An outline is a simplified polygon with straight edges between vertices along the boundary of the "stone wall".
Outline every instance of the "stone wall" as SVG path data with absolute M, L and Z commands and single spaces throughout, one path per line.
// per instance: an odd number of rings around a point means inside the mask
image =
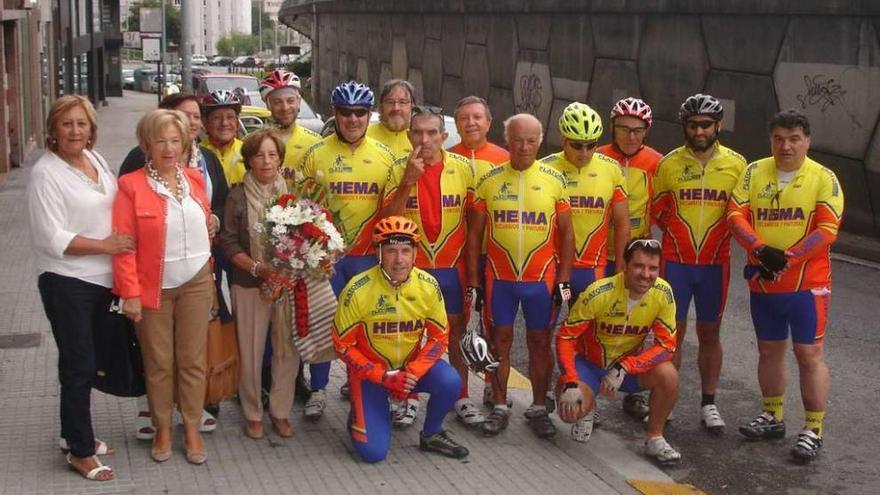
M 682 132 L 675 116 L 685 96 L 704 91 L 722 99 L 726 109 L 721 141 L 753 160 L 770 154 L 765 121 L 780 108 L 796 108 L 809 115 L 813 127 L 812 156 L 838 173 L 847 197 L 846 230 L 880 236 L 880 40 L 880 7 L 870 3 L 803 0 L 793 12 L 784 1 L 745 1 L 721 7 L 710 1 L 669 0 L 658 2 L 522 0 L 409 2 L 389 0 L 315 2 L 288 0 L 282 9 L 281 20 L 313 38 L 313 95 L 320 110 L 327 111 L 329 91 L 342 80 L 357 79 L 376 88 L 389 78 L 406 78 L 415 84 L 420 101 L 450 110 L 461 96 L 476 94 L 488 99 L 495 117 L 491 136 L 499 142 L 503 119 L 519 111 L 534 113 L 546 126 L 548 150 L 558 148 L 557 116 L 570 101 L 585 101 L 605 116 L 615 100 L 627 96 L 641 96 L 654 108 L 655 120 L 648 142 L 663 152 L 682 144 Z

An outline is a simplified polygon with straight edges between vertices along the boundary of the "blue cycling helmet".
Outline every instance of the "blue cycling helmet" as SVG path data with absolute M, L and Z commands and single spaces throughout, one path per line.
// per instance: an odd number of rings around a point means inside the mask
M 341 84 L 334 89 L 331 94 L 331 102 L 334 105 L 347 106 L 361 106 L 371 108 L 374 104 L 374 95 L 368 86 L 355 81 L 351 81 Z

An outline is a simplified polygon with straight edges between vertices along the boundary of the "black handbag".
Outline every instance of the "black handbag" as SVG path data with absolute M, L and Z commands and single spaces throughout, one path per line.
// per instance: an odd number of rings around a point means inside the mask
M 119 298 L 114 298 L 108 310 L 103 312 L 94 331 L 94 339 L 96 374 L 93 384 L 94 388 L 108 394 L 120 397 L 139 397 L 146 393 L 143 364 L 140 349 L 138 345 L 133 324 L 120 310 Z

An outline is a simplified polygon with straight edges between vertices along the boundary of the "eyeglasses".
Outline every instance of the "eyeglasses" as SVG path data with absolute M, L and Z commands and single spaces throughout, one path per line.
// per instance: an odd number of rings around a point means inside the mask
M 413 101 L 409 100 L 399 100 L 387 99 L 382 101 L 383 105 L 386 105 L 391 107 L 398 106 L 402 106 L 402 107 L 411 105 Z
M 369 113 L 369 109 L 361 107 L 352 108 L 346 107 L 336 107 L 335 110 L 340 116 L 345 117 L 350 117 L 353 115 L 359 118 L 361 118 L 365 116 Z
M 422 105 L 417 105 L 413 107 L 412 114 L 421 114 L 442 115 L 442 107 Z
M 648 129 L 647 127 L 631 127 L 624 125 L 616 124 L 618 125 L 614 125 L 614 130 L 627 135 L 631 134 L 640 137 L 645 135 Z
M 688 130 L 695 130 L 698 128 L 705 130 L 715 125 L 718 122 L 713 120 L 701 121 L 696 121 L 690 120 L 686 123 Z
M 572 141 L 568 141 L 569 146 L 576 151 L 580 151 L 584 149 L 590 150 L 594 150 L 598 146 L 598 142 L 596 141 L 591 142 L 587 143 Z
M 632 249 L 636 246 L 640 246 L 648 248 L 655 248 L 660 249 L 661 245 L 660 241 L 656 239 L 633 239 L 627 246 L 626 250 L 628 251 Z

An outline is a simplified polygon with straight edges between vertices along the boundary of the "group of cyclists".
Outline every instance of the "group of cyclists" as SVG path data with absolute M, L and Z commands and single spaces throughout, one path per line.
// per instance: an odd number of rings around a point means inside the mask
M 493 437 L 507 428 L 513 409 L 507 391 L 516 315 L 524 316 L 532 404 L 523 412 L 532 431 L 543 439 L 558 433 L 552 414 L 571 426 L 572 439 L 586 443 L 597 420 L 596 396 L 624 393 L 623 410 L 646 421 L 645 454 L 660 464 L 676 463 L 682 456 L 662 435 L 679 395 L 679 370 L 690 305 L 694 302 L 702 399 L 699 420 L 710 434 L 721 434 L 726 425 L 715 399 L 722 367 L 721 327 L 730 275 L 730 238 L 735 238 L 749 254 L 745 272 L 759 351 L 758 377 L 763 399 L 761 413 L 738 430 L 749 439 L 784 438 L 785 347 L 790 334 L 798 364 L 806 421 L 790 453 L 804 463 L 814 458 L 822 448 L 824 414 L 830 383 L 822 349 L 830 296 L 829 247 L 835 240 L 843 211 L 843 193 L 833 172 L 807 157 L 811 129 L 806 117 L 791 109 L 776 114 L 768 125 L 772 156 L 752 163 L 718 141 L 725 112 L 719 99 L 703 93 L 687 97 L 678 112 L 685 143 L 664 155 L 645 143 L 654 120 L 649 104 L 631 96 L 614 103 L 605 121 L 611 126 L 610 143 L 599 146 L 605 135 L 602 114 L 578 101 L 566 106 L 558 121 L 562 150 L 540 158 L 546 130 L 535 116 L 520 113 L 503 121 L 505 147 L 487 141 L 493 117 L 485 99 L 471 95 L 459 100 L 453 113 L 461 142 L 447 150 L 442 146 L 448 135 L 441 109 L 419 104 L 412 84 L 398 79 L 385 82 L 378 96 L 362 82 L 345 82 L 333 89 L 330 99 L 335 128 L 324 138 L 295 124 L 301 95 L 293 75 L 277 68 L 261 82 L 261 94 L 286 147 L 282 175 L 292 186 L 319 185 L 348 247 L 331 282 L 339 304 L 332 331 L 337 354 L 349 370 L 344 392 L 352 400 L 348 426 L 355 450 L 366 463 L 385 459 L 393 425 L 411 425 L 419 414 L 419 393 L 429 394 L 419 447 L 459 459 L 469 452 L 443 430 L 443 418 L 451 410 L 462 423 Z M 241 143 L 236 137 L 238 100 L 232 91 L 210 93 L 204 105 L 207 147 L 217 155 L 230 185 L 242 181 Z M 330 365 L 311 364 L 312 394 L 304 413 L 315 420 L 324 410 Z M 484 370 L 484 409 L 468 395 L 469 368 Z M 484 329 L 475 338 L 469 321 Z M 369 124 L 372 110 L 379 112 L 379 122 Z M 652 226 L 662 233 L 653 239 Z

